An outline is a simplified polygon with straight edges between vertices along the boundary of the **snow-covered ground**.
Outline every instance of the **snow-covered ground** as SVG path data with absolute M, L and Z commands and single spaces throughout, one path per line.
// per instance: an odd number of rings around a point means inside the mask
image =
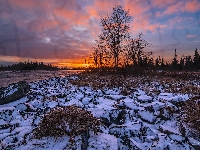
M 156 150 L 169 149 L 173 150 L 180 149 L 194 149 L 193 145 L 200 145 L 200 142 L 194 137 L 185 136 L 178 126 L 178 113 L 179 109 L 177 103 L 185 101 L 189 99 L 191 95 L 179 93 L 165 92 L 163 85 L 152 81 L 149 87 L 151 94 L 144 89 L 142 84 L 138 84 L 137 88 L 134 88 L 133 92 L 129 94 L 123 95 L 120 88 L 105 88 L 97 89 L 87 86 L 79 86 L 71 84 L 71 81 L 79 80 L 77 76 L 60 77 L 54 78 L 29 83 L 31 87 L 29 94 L 24 98 L 8 104 L 0 105 L 0 149 L 32 150 L 47 149 L 57 149 L 55 150 L 69 149 L 69 137 L 67 136 L 60 137 L 56 139 L 52 137 L 44 137 L 41 139 L 35 139 L 32 133 L 33 129 L 37 127 L 43 115 L 51 108 L 64 106 L 68 106 L 74 104 L 91 112 L 96 117 L 101 119 L 102 123 L 99 134 L 95 135 L 91 132 L 88 141 L 88 146 L 87 150 L 132 150 L 139 149 L 143 150 L 147 149 Z M 81 149 L 80 144 L 80 137 L 76 137 L 76 149 Z M 6 88 L 12 93 L 13 91 L 11 87 Z M 156 89 L 155 94 L 153 91 Z

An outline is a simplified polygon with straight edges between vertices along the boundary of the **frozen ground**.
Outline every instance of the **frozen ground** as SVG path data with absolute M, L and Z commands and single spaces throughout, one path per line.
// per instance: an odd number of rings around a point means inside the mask
M 71 83 L 78 80 L 78 76 L 62 76 L 54 78 L 38 81 L 30 82 L 31 90 L 27 96 L 14 102 L 0 106 L 0 149 L 14 149 L 18 150 L 27 149 L 25 150 L 54 149 L 59 150 L 66 149 L 70 149 L 68 141 L 69 137 L 65 136 L 55 139 L 51 137 L 45 137 L 39 140 L 32 137 L 32 132 L 34 128 L 36 128 L 42 117 L 50 108 L 57 107 L 66 106 L 74 104 L 82 108 L 89 110 L 96 117 L 102 119 L 102 125 L 99 133 L 95 136 L 91 131 L 88 141 L 88 146 L 87 150 L 132 150 L 139 149 L 143 150 L 148 149 L 154 150 L 171 149 L 171 150 L 194 149 L 193 146 L 198 145 L 200 146 L 200 142 L 194 139 L 197 137 L 188 136 L 186 128 L 186 134 L 178 128 L 179 119 L 178 115 L 179 109 L 178 104 L 187 100 L 191 97 L 191 95 L 179 92 L 166 92 L 167 83 L 164 88 L 160 82 L 152 81 L 149 86 L 149 91 L 144 88 L 145 83 L 143 84 L 133 85 L 134 88 L 127 94 L 122 94 L 122 88 L 105 88 L 95 89 L 90 86 L 78 86 Z M 76 149 L 80 149 L 80 138 L 76 136 Z

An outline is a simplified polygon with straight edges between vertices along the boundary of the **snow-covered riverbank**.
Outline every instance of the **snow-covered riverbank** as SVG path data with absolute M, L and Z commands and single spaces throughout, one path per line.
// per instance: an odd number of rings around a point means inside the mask
M 106 87 L 96 88 L 92 86 L 85 86 L 73 84 L 79 81 L 79 79 L 75 74 L 74 76 L 60 77 L 53 78 L 30 83 L 30 92 L 26 97 L 11 103 L 3 105 L 0 105 L 0 149 L 58 149 L 69 149 L 68 144 L 69 137 L 65 136 L 55 139 L 51 137 L 45 137 L 41 139 L 37 139 L 33 138 L 32 133 L 33 129 L 36 128 L 41 120 L 42 116 L 52 108 L 72 105 L 74 104 L 89 111 L 97 118 L 101 119 L 102 123 L 98 135 L 94 135 L 91 131 L 88 141 L 88 150 L 92 150 L 96 149 L 101 150 L 108 150 L 149 149 L 155 150 L 160 149 L 192 149 L 196 145 L 200 146 L 200 142 L 190 135 L 186 128 L 186 135 L 179 127 L 179 107 L 180 103 L 188 100 L 191 96 L 190 94 L 179 92 L 177 91 L 181 89 L 176 89 L 176 92 L 169 92 L 169 84 L 164 84 L 158 81 L 153 80 L 148 83 L 143 83 L 138 80 L 138 84 L 136 86 L 134 79 L 130 79 L 134 82 L 129 83 L 132 88 L 123 95 L 124 91 L 123 87 L 114 87 L 110 88 Z M 80 149 L 80 140 L 77 136 L 77 149 Z

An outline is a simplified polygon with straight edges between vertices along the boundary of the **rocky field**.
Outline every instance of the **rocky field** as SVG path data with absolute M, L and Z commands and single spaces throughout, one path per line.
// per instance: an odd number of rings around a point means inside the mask
M 193 77 L 185 79 L 185 75 L 180 74 L 180 77 L 171 75 L 161 76 L 143 76 L 139 77 L 127 76 L 126 78 L 115 75 L 100 76 L 96 74 L 84 74 L 56 77 L 33 82 L 29 82 L 30 90 L 23 98 L 7 104 L 0 105 L 0 149 L 14 149 L 19 150 L 24 149 L 28 150 L 41 149 L 55 149 L 59 150 L 68 149 L 82 149 L 83 141 L 82 136 L 77 135 L 74 139 L 73 146 L 70 141 L 70 136 L 64 135 L 54 137 L 50 136 L 45 136 L 38 139 L 34 135 L 34 130 L 37 129 L 45 115 L 49 113 L 52 109 L 62 108 L 66 106 L 76 106 L 91 113 L 93 117 L 97 118 L 101 123 L 97 134 L 89 130 L 87 138 L 87 150 L 133 150 L 137 149 L 145 150 L 149 149 L 154 150 L 171 149 L 169 150 L 184 149 L 200 149 L 199 132 L 198 124 L 200 119 L 198 114 L 200 103 L 199 99 L 200 87 L 200 81 L 197 74 L 192 74 Z M 17 89 L 17 85 L 13 84 L 1 91 L 5 95 L 10 95 Z M 189 116 L 191 110 L 195 118 L 195 111 L 198 118 L 193 119 Z M 195 109 L 189 110 L 188 104 L 195 105 Z M 61 128 L 59 124 L 55 122 L 56 128 Z M 53 117 L 49 122 L 54 122 Z M 188 112 L 184 109 L 188 107 Z

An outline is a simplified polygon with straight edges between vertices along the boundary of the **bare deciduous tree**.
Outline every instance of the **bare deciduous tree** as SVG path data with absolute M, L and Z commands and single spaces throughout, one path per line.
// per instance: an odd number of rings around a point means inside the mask
M 97 68 L 101 68 L 107 66 L 110 61 L 110 55 L 106 50 L 106 48 L 102 40 L 96 40 L 93 46 L 92 46 L 94 51 L 92 55 L 93 55 L 94 66 Z
M 149 46 L 150 46 L 150 42 L 149 44 L 143 37 L 143 35 L 144 34 L 140 33 L 137 38 L 133 39 L 131 39 L 129 44 L 128 47 L 128 55 L 132 61 L 134 65 L 138 65 L 139 66 L 143 64 L 147 64 L 149 60 L 151 55 L 152 55 L 152 52 L 144 52 L 144 49 Z
M 93 55 L 94 66 L 97 68 L 101 68 L 107 66 L 107 67 L 111 67 L 113 63 L 116 70 L 120 64 L 123 67 L 125 67 L 131 63 L 131 65 L 133 64 L 137 66 L 141 66 L 142 65 L 146 66 L 153 63 L 150 57 L 152 53 L 145 52 L 144 49 L 150 45 L 145 39 L 144 41 L 143 35 L 141 32 L 138 37 L 134 39 L 130 37 L 130 21 L 131 17 L 129 13 L 129 11 L 124 10 L 122 6 L 120 6 L 120 5 L 113 8 L 113 12 L 109 15 L 107 15 L 101 18 L 100 24 L 102 28 L 102 32 L 99 36 L 99 38 L 95 43 L 93 47 L 94 50 Z M 108 64 L 109 62 L 109 65 L 105 65 Z
M 120 53 L 122 53 L 124 49 L 123 48 L 124 45 L 123 45 L 127 38 L 128 39 L 130 36 L 130 32 L 129 34 L 130 29 L 129 25 L 131 17 L 129 14 L 129 11 L 124 10 L 122 6 L 117 6 L 113 8 L 113 10 L 112 14 L 101 18 L 101 20 L 100 24 L 102 27 L 102 32 L 99 37 L 104 43 L 104 47 L 108 50 L 114 59 L 114 64 L 115 68 L 118 68 L 119 62 L 119 57 Z

